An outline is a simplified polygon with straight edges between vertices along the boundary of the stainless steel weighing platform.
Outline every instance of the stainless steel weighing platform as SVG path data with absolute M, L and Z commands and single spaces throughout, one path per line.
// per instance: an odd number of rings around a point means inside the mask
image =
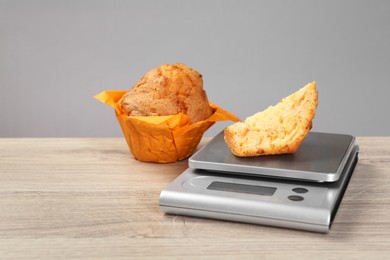
M 218 219 L 298 229 L 325 233 L 329 231 L 358 159 L 359 146 L 355 144 L 355 138 L 350 135 L 310 132 L 296 153 L 287 155 L 262 156 L 241 158 L 232 154 L 223 139 L 222 131 L 189 159 L 189 168 L 185 171 L 163 190 L 160 195 L 160 210 L 166 213 Z

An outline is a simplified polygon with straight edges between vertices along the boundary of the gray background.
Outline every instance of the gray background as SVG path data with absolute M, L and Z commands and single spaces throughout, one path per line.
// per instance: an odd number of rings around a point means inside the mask
M 390 124 L 388 119 L 390 87 L 390 1 L 174 1 L 0 1 L 0 137 L 92 137 L 121 136 L 120 128 L 116 121 L 113 109 L 93 99 L 95 94 L 108 89 L 128 89 L 148 70 L 164 63 L 182 62 L 196 69 L 203 75 L 205 88 L 211 101 L 243 118 L 272 105 L 311 81 L 316 80 L 319 93 L 319 105 L 313 127 L 315 131 L 346 133 L 357 135 L 390 135 Z M 205 134 L 211 137 L 230 123 L 217 123 Z

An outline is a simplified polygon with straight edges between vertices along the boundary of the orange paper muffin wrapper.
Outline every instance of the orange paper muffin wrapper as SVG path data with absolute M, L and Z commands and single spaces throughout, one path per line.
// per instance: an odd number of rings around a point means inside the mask
M 237 122 L 241 120 L 233 114 L 211 103 L 210 104 L 214 112 L 208 119 L 191 124 L 190 119 L 187 115 L 180 113 L 175 115 L 165 116 L 128 116 L 118 103 L 119 99 L 128 91 L 122 90 L 110 90 L 99 93 L 94 98 L 114 108 L 117 119 L 120 125 L 127 143 L 131 152 L 137 160 L 149 162 L 167 163 L 185 159 L 194 153 L 205 131 L 211 127 L 215 122 L 228 120 Z

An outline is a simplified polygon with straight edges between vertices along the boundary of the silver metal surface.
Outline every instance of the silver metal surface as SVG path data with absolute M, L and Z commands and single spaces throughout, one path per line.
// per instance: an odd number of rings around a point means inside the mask
M 239 157 L 233 155 L 223 139 L 223 131 L 193 155 L 189 160 L 189 165 L 191 168 L 237 174 L 261 176 L 263 177 L 297 179 L 306 181 L 329 182 L 333 182 L 339 179 L 349 155 L 355 143 L 355 137 L 350 135 L 310 132 L 306 137 L 297 152 L 293 154 L 275 155 L 271 156 Z
M 330 228 L 357 161 L 358 146 L 353 146 L 351 153 L 347 158 L 338 181 L 318 183 L 283 179 L 276 179 L 220 173 L 203 170 L 189 168 L 184 172 L 162 191 L 160 195 L 160 209 L 165 213 L 186 215 L 235 221 L 305 230 L 327 233 Z

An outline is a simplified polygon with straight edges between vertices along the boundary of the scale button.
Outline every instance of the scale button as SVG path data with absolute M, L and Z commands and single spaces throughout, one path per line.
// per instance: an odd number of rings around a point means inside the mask
M 290 195 L 292 196 L 288 196 L 288 200 L 289 199 L 293 201 L 301 201 L 305 199 L 301 196 L 295 195 Z
M 294 192 L 299 193 L 304 193 L 308 192 L 308 190 L 304 188 L 296 188 L 292 189 Z

